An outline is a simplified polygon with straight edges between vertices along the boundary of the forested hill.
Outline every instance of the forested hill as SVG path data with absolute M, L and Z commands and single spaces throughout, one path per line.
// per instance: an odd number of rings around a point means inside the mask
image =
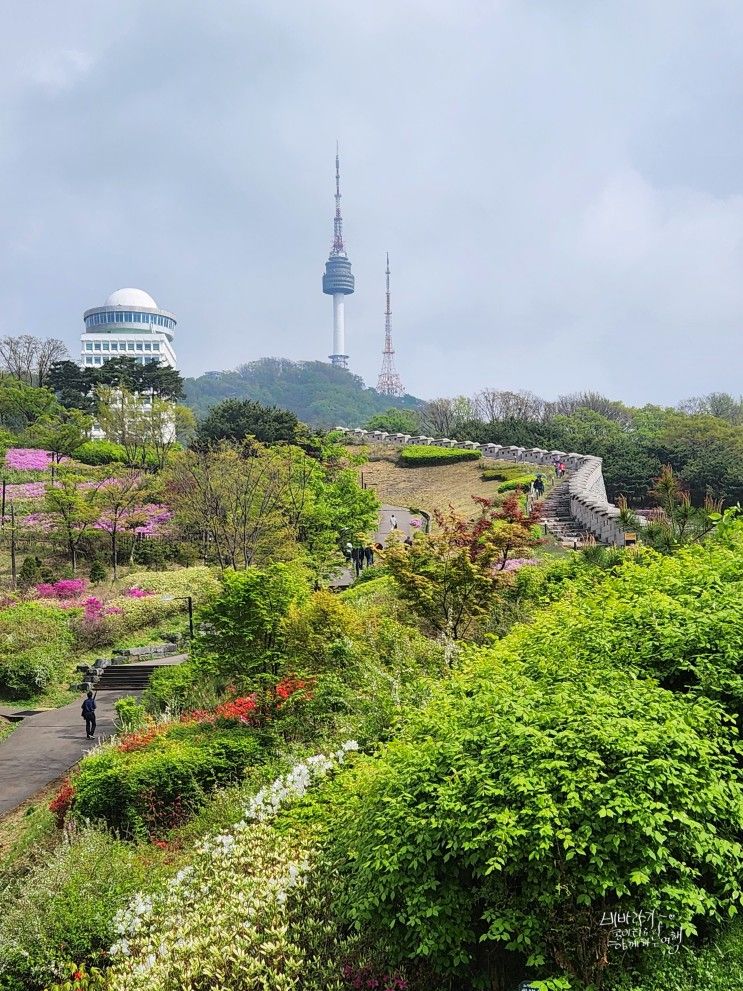
M 232 371 L 208 372 L 198 377 L 185 380 L 186 403 L 201 417 L 215 404 L 226 398 L 247 398 L 293 411 L 301 421 L 320 427 L 332 427 L 337 425 L 360 426 L 372 416 L 393 407 L 416 409 L 423 405 L 422 401 L 410 395 L 398 399 L 377 393 L 374 389 L 366 388 L 362 379 L 348 371 L 320 361 L 296 362 L 279 358 L 264 358 L 240 366 Z

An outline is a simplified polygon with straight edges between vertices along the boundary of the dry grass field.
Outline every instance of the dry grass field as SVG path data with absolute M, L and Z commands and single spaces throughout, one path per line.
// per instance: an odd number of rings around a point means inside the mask
M 366 484 L 375 490 L 383 503 L 424 510 L 431 514 L 437 509 L 446 510 L 450 504 L 458 514 L 471 517 L 477 514 L 477 509 L 471 496 L 478 496 L 492 499 L 496 497 L 499 481 L 482 481 L 481 475 L 484 468 L 498 467 L 499 463 L 491 460 L 472 461 L 440 466 L 402 467 L 395 463 L 396 451 L 387 447 L 369 445 L 366 449 L 370 459 L 361 469 Z M 527 474 L 545 468 L 524 464 L 522 473 Z

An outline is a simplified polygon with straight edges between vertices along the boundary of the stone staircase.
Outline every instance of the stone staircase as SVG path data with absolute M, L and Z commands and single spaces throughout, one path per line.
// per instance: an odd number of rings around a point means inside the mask
M 570 514 L 570 496 L 568 486 L 568 477 L 566 476 L 553 487 L 544 500 L 541 520 L 547 531 L 561 544 L 566 547 L 576 548 L 584 543 L 589 534 L 588 530 Z
M 187 655 L 179 654 L 176 645 L 166 644 L 114 652 L 114 656 L 109 659 L 98 659 L 91 665 L 79 665 L 78 670 L 82 672 L 84 680 L 79 686 L 80 690 L 142 692 L 148 685 L 153 671 L 160 667 L 181 663 Z

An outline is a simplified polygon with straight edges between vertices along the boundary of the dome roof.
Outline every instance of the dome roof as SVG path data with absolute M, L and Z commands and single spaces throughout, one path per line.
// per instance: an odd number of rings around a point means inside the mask
M 122 288 L 111 293 L 105 302 L 104 306 L 122 306 L 151 309 L 158 309 L 158 306 L 154 299 L 146 292 L 140 289 L 134 288 Z

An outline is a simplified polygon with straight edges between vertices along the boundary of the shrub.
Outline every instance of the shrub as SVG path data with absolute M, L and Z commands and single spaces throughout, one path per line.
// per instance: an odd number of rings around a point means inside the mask
M 204 566 L 196 566 L 162 573 L 138 572 L 127 575 L 127 587 L 136 587 L 157 595 L 192 596 L 195 605 L 202 605 L 216 598 L 223 589 L 217 573 L 214 569 Z M 180 608 L 184 609 L 184 603 L 180 602 Z
M 189 709 L 209 708 L 216 703 L 216 694 L 208 679 L 196 669 L 192 662 L 187 661 L 183 664 L 156 668 L 142 697 L 143 704 L 150 713 L 159 713 L 168 710 L 177 712 Z
M 707 701 L 679 696 L 605 666 L 586 665 L 567 672 L 559 661 L 537 679 L 526 678 L 520 664 L 497 661 L 485 650 L 418 714 L 412 713 L 400 739 L 388 745 L 378 760 L 364 760 L 337 806 L 341 814 L 335 828 L 337 862 L 347 864 L 347 915 L 355 924 L 388 934 L 393 959 L 427 959 L 442 974 L 487 977 L 489 966 L 508 966 L 512 949 L 541 969 L 552 959 L 587 984 L 600 983 L 608 936 L 598 923 L 606 907 L 656 909 L 692 932 L 698 916 L 718 917 L 735 910 L 743 853 L 737 840 L 743 823 L 743 796 L 735 763 L 733 737 L 718 708 Z
M 509 481 L 513 479 L 524 475 L 525 464 L 522 462 L 497 462 L 494 464 L 490 464 L 483 469 L 481 477 L 485 481 Z
M 536 478 L 536 475 L 523 475 L 504 482 L 498 486 L 498 493 L 504 493 L 510 491 L 514 491 L 518 489 L 528 489 L 532 485 Z
M 32 696 L 45 689 L 55 678 L 60 676 L 73 641 L 67 612 L 50 604 L 38 602 L 22 602 L 0 611 L 0 693 L 10 699 L 19 699 Z
M 79 961 L 94 958 L 109 946 L 115 937 L 113 918 L 116 911 L 146 881 L 151 887 L 157 883 L 159 871 L 154 868 L 152 858 L 138 857 L 136 848 L 89 827 L 83 827 L 66 842 L 47 852 L 29 872 L 3 877 L 0 886 L 0 987 L 9 991 L 34 991 L 45 987 L 61 965 L 71 957 Z
M 76 449 L 73 454 L 74 459 L 88 465 L 95 466 L 127 462 L 126 453 L 122 445 L 106 440 L 89 440 Z
M 409 445 L 402 448 L 399 458 L 401 465 L 409 467 L 413 467 L 448 464 L 465 461 L 473 461 L 480 460 L 483 452 L 476 450 L 420 445 Z
M 27 556 L 23 560 L 17 576 L 17 582 L 20 589 L 25 590 L 41 581 L 42 575 L 42 562 L 40 558 L 36 556 Z
M 291 604 L 283 626 L 283 632 L 287 662 L 290 669 L 312 672 L 332 668 L 344 667 L 348 660 L 351 639 L 360 635 L 360 623 L 354 610 L 332 593 L 323 591 L 316 593 L 304 602 Z
M 173 725 L 145 740 L 142 747 L 133 748 L 125 743 L 121 750 L 112 747 L 88 757 L 82 762 L 75 784 L 76 793 L 74 811 L 78 818 L 103 821 L 127 838 L 156 836 L 181 823 L 203 804 L 206 794 L 215 788 L 240 780 L 246 767 L 260 759 L 260 749 L 252 730 L 235 726 L 229 729 L 195 723 Z
M 146 712 L 144 705 L 140 704 L 134 696 L 126 696 L 117 700 L 114 704 L 118 725 L 123 733 L 129 733 L 145 724 Z
M 97 558 L 91 564 L 89 575 L 90 582 L 93 584 L 101 584 L 107 581 L 108 575 L 108 570 L 102 561 Z

